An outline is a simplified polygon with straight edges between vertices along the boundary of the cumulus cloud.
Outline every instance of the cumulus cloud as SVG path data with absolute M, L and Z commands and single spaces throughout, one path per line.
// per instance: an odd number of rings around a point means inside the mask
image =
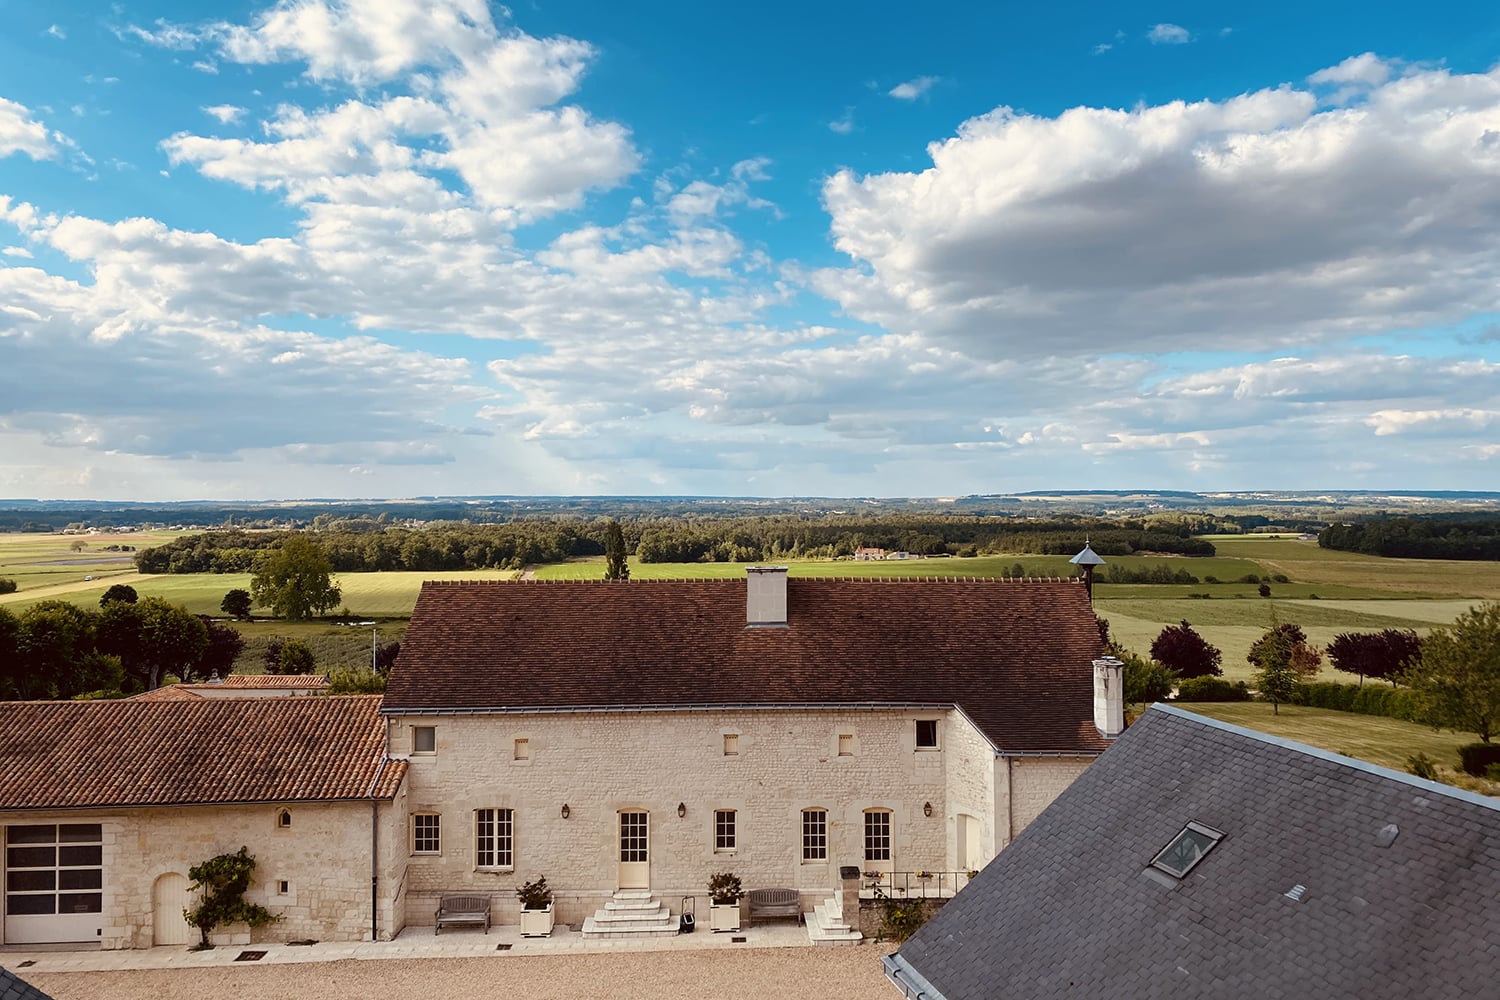
M 1170 23 L 1157 23 L 1147 33 L 1147 38 L 1153 45 L 1171 45 L 1186 44 L 1192 40 L 1192 36 L 1188 30 L 1178 25 Z
M 37 160 L 54 158 L 57 153 L 57 148 L 44 124 L 32 117 L 31 111 L 19 103 L 0 97 L 0 158 L 18 152 Z
M 914 101 L 927 95 L 935 85 L 941 82 L 941 77 L 933 76 L 920 76 L 896 85 L 888 92 L 888 96 L 905 101 Z
M 813 283 L 857 318 L 898 331 L 919 331 L 987 357 L 1039 351 L 1174 350 L 1235 345 L 1247 337 L 1266 347 L 1450 322 L 1500 306 L 1500 71 L 1463 76 L 1438 70 L 1413 73 L 1374 88 L 1354 107 L 1321 110 L 1316 95 L 1284 86 L 1220 101 L 1180 102 L 1122 110 L 1077 107 L 1050 119 L 1002 108 L 963 123 L 954 137 L 928 146 L 933 166 L 919 173 L 858 174 L 840 170 L 823 187 L 836 245 L 854 264 L 814 274 Z
M 246 109 L 235 105 L 223 104 L 222 105 L 206 106 L 202 110 L 224 124 L 230 124 L 238 121 L 244 114 Z

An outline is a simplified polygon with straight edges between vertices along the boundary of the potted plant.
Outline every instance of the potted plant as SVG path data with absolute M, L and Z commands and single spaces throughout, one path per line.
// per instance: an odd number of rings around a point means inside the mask
M 706 884 L 710 898 L 710 927 L 712 932 L 731 932 L 740 930 L 740 901 L 745 895 L 741 881 L 738 876 L 731 872 L 726 871 L 712 874 Z
M 521 933 L 523 937 L 549 937 L 554 925 L 553 894 L 543 874 L 535 880 L 523 883 L 516 893 L 522 905 L 521 918 Z

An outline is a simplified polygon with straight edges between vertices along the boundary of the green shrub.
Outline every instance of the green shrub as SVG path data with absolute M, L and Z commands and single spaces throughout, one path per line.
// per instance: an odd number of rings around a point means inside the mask
M 1435 763 L 1423 753 L 1420 752 L 1407 758 L 1407 769 L 1409 774 L 1428 780 L 1439 781 Z
M 897 942 L 905 942 L 926 921 L 926 912 L 921 900 L 888 898 L 883 903 L 884 911 L 882 921 L 881 936 Z
M 1467 774 L 1478 777 L 1484 777 L 1492 765 L 1500 764 L 1500 744 L 1484 743 L 1469 743 L 1459 747 L 1462 769 Z
M 1422 721 L 1417 697 L 1411 690 L 1372 684 L 1361 686 L 1331 681 L 1298 683 L 1289 703 L 1310 707 L 1394 718 L 1406 721 Z
M 1213 676 L 1203 676 L 1183 680 L 1178 687 L 1177 700 L 1183 702 L 1240 702 L 1252 700 L 1247 683 L 1240 681 L 1236 682 Z
M 16 592 L 18 589 L 18 584 L 14 579 L 6 578 L 0 578 L 0 594 L 7 594 Z

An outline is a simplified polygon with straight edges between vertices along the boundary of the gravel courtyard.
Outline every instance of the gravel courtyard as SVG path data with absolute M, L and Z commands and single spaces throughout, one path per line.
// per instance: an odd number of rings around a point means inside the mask
M 294 996 L 323 1000 L 365 1000 L 378 996 L 412 996 L 430 1000 L 490 1000 L 497 997 L 524 997 L 530 1000 L 591 1000 L 649 998 L 653 1000 L 832 996 L 844 1000 L 892 1000 L 900 994 L 884 980 L 880 959 L 889 948 L 868 945 L 838 948 L 766 948 L 733 952 L 701 951 L 467 958 L 403 959 L 189 969 L 21 974 L 56 1000 L 282 1000 Z

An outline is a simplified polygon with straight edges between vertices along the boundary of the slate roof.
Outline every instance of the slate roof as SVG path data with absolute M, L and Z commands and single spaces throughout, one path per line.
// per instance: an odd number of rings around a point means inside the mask
M 889 704 L 958 705 L 1003 752 L 1097 752 L 1107 745 L 1093 725 L 1091 661 L 1103 653 L 1086 588 L 1078 581 L 828 579 L 788 579 L 786 627 L 747 627 L 745 579 L 673 581 L 464 582 L 424 584 L 384 696 L 386 712 L 651 707 Z
M 0 966 L 0 1000 L 51 1000 L 50 996 L 35 988 L 4 968 Z
M 206 699 L 191 701 L 0 702 L 0 810 L 366 799 L 394 797 L 405 771 L 405 762 L 383 762 L 385 743 L 379 696 L 323 696 L 298 698 Z
M 928 987 L 928 1000 L 987 998 L 1344 998 L 1356 1000 L 1500 997 L 1500 802 L 1159 705 L 1143 716 L 965 889 L 886 962 L 888 973 Z M 1180 882 L 1149 867 L 1150 862 L 1192 820 L 1225 835 Z M 1380 832 L 1393 823 L 1399 831 L 1390 846 L 1380 847 Z M 1285 895 L 1303 885 L 1300 902 Z

